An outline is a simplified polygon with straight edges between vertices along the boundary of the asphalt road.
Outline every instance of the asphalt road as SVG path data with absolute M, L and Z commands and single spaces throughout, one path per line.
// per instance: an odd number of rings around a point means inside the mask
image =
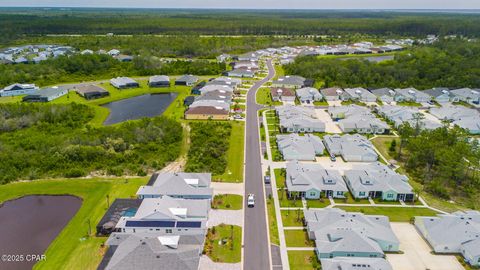
M 274 76 L 275 70 L 270 59 L 267 63 L 269 72 L 266 78 L 254 84 L 247 94 L 246 138 L 245 165 L 245 196 L 251 193 L 255 195 L 255 207 L 249 209 L 245 204 L 244 229 L 244 270 L 266 270 L 270 269 L 270 263 L 269 252 L 270 246 L 268 241 L 265 199 L 261 165 L 261 151 L 259 141 L 259 133 L 258 110 L 263 107 L 256 104 L 255 100 L 256 92 L 262 85 Z

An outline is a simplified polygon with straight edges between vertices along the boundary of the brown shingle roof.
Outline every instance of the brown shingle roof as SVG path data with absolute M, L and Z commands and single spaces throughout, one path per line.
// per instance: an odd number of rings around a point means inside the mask
M 196 107 L 190 108 L 184 113 L 187 114 L 196 114 L 221 115 L 228 115 L 229 113 L 229 112 L 220 108 L 220 109 L 210 106 L 200 106 Z
M 282 96 L 295 96 L 295 92 L 293 90 L 286 88 L 281 88 L 273 87 L 275 88 L 271 88 L 271 95 L 274 96 L 278 96 L 278 90 L 282 90 Z

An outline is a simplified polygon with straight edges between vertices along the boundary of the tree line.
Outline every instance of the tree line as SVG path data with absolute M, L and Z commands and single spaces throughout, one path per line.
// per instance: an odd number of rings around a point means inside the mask
M 6 183 L 20 179 L 29 180 L 54 177 L 79 177 L 91 174 L 98 175 L 145 175 L 150 171 L 162 168 L 166 163 L 174 160 L 179 157 L 183 133 L 181 125 L 176 121 L 163 117 L 147 118 L 136 121 L 130 121 L 118 125 L 101 127 L 92 127 L 88 123 L 94 115 L 93 109 L 85 105 L 77 104 L 18 104 L 0 104 L 0 175 L 0 183 Z
M 40 86 L 51 85 L 66 82 L 76 82 L 93 80 L 108 79 L 119 76 L 144 76 L 160 74 L 173 75 L 184 74 L 207 75 L 215 75 L 220 73 L 225 70 L 225 64 L 213 62 L 205 60 L 193 61 L 184 61 L 180 60 L 171 62 L 164 62 L 146 57 L 137 57 L 131 62 L 121 62 L 108 55 L 99 54 L 87 55 L 76 54 L 69 56 L 61 56 L 57 58 L 43 61 L 38 64 L 30 64 L 0 65 L 0 88 L 13 83 L 35 83 Z
M 341 60 L 334 58 L 329 59 L 307 56 L 297 58 L 294 63 L 289 64 L 284 67 L 287 74 L 298 75 L 314 79 L 323 83 L 326 88 L 335 86 L 348 87 L 380 88 L 385 87 L 395 88 L 414 87 L 418 89 L 428 89 L 434 87 L 441 87 L 460 88 L 467 87 L 476 88 L 480 87 L 480 42 L 454 41 L 443 41 L 431 46 L 424 46 L 416 47 L 409 51 L 396 53 L 394 59 L 376 63 L 360 58 Z

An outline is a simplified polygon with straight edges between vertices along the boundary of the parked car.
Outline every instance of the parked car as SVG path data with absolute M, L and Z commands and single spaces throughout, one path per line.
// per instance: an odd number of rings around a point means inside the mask
M 264 183 L 266 184 L 270 184 L 271 183 L 271 179 L 269 175 L 265 175 L 264 178 Z
M 237 114 L 236 113 L 233 117 L 234 119 L 239 120 L 243 119 L 243 117 L 241 115 Z
M 255 194 L 248 194 L 247 201 L 247 206 L 250 207 L 254 207 L 255 202 L 254 195 Z
M 330 155 L 330 159 L 333 163 L 334 162 L 336 161 L 336 157 L 334 155 Z

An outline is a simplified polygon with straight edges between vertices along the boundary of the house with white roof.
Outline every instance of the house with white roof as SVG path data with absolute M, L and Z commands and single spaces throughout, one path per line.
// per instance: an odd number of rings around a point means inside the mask
M 17 83 L 7 86 L 0 90 L 0 96 L 4 97 L 5 96 L 11 96 L 26 95 L 35 93 L 40 88 L 34 84 L 21 84 Z
M 311 163 L 300 163 L 297 161 L 291 161 L 287 163 L 286 170 L 286 183 L 287 193 L 289 197 L 311 199 L 327 198 L 331 197 L 336 198 L 344 198 L 345 194 L 348 190 L 345 183 L 337 170 L 327 170 L 319 164 Z
M 468 108 L 463 106 L 449 105 L 444 105 L 446 106 L 431 108 L 429 112 L 440 120 L 449 122 L 453 125 L 456 125 L 467 130 L 472 134 L 480 134 L 480 112 L 474 109 Z
M 480 266 L 480 211 L 458 211 L 450 214 L 440 214 L 435 217 L 429 217 L 419 216 L 415 217 L 415 226 L 432 248 L 435 253 L 443 254 L 460 253 L 468 263 L 473 266 Z
M 323 97 L 318 90 L 312 87 L 305 87 L 296 90 L 296 95 L 301 104 L 312 104 L 317 101 L 322 101 Z
M 206 85 L 199 89 L 200 94 L 203 95 L 209 92 L 216 91 L 222 91 L 227 92 L 233 94 L 234 90 L 231 86 L 223 85 L 215 85 L 209 84 L 211 85 Z
M 357 100 L 363 102 L 375 102 L 377 98 L 377 97 L 366 89 L 360 87 L 358 88 L 345 88 L 344 91 L 347 92 L 352 100 Z
M 366 215 L 356 212 L 347 212 L 338 208 L 325 208 L 317 210 L 304 210 L 304 214 L 309 238 L 315 241 L 316 245 L 315 250 L 319 259 L 345 257 L 385 258 L 384 252 L 394 252 L 399 251 L 399 241 L 390 226 L 388 216 Z
M 452 93 L 450 91 L 448 88 L 431 88 L 433 89 L 424 90 L 423 92 L 431 96 L 432 100 L 433 100 L 439 103 L 458 102 L 459 98 Z
M 395 93 L 394 100 L 397 102 L 401 102 L 405 101 L 408 102 L 412 102 L 423 103 L 431 101 L 431 97 L 427 94 L 414 88 L 407 88 L 403 89 L 394 89 Z
M 306 133 L 319 132 L 325 132 L 326 127 L 325 123 L 317 118 L 315 111 L 313 107 L 309 107 L 295 106 L 286 105 L 282 106 L 276 107 L 276 112 L 280 120 L 280 128 L 282 132 Z
M 394 101 L 395 91 L 389 88 L 379 88 L 381 89 L 377 89 L 371 90 L 371 93 L 375 95 L 378 99 L 384 103 L 390 104 L 391 103 Z
M 174 198 L 167 196 L 159 198 L 144 198 L 140 206 L 133 216 L 124 216 L 120 218 L 115 228 L 120 232 L 129 233 L 156 232 L 164 234 L 188 235 L 205 233 L 207 226 L 208 213 L 210 209 L 210 200 L 198 199 L 184 199 Z
M 477 107 L 480 103 L 480 89 L 460 88 L 462 89 L 451 90 L 450 92 L 457 97 L 461 101 L 466 102 L 473 105 L 477 105 Z
M 384 134 L 389 132 L 390 127 L 383 121 L 379 119 L 366 107 L 361 106 L 354 104 L 349 104 L 351 105 L 343 106 L 329 107 L 328 112 L 334 120 L 338 119 L 338 125 L 344 133 L 354 133 L 352 132 L 363 134 Z
M 397 128 L 403 124 L 403 123 L 408 122 L 411 127 L 416 127 L 417 122 L 421 129 L 426 129 L 430 130 L 442 127 L 442 124 L 431 120 L 426 118 L 422 118 L 423 114 L 415 107 L 397 106 L 389 105 L 385 105 L 377 108 L 377 112 L 383 117 L 387 119 L 393 123 L 393 126 Z M 421 118 L 417 118 L 418 115 Z
M 368 198 L 374 199 L 379 198 L 384 201 L 414 201 L 414 194 L 413 189 L 408 182 L 408 178 L 405 176 L 397 173 L 386 166 L 386 165 L 379 163 L 370 164 L 344 172 L 345 182 L 346 182 L 353 197 L 357 199 Z
M 139 83 L 132 79 L 128 77 L 117 77 L 110 80 L 110 84 L 114 87 L 118 89 L 136 88 L 139 87 Z
M 350 94 L 349 94 L 342 89 L 338 87 L 332 87 L 330 88 L 325 88 L 320 90 L 321 93 L 325 100 L 329 101 L 333 101 L 346 100 L 350 99 Z
M 191 173 L 179 172 L 177 173 L 161 173 L 157 175 L 149 185 L 141 186 L 137 192 L 137 197 L 141 199 L 146 198 L 156 198 L 166 196 L 177 198 L 194 199 L 212 199 L 213 195 L 213 190 L 210 186 L 211 182 L 211 173 Z
M 242 80 L 240 78 L 236 78 L 226 77 L 222 76 L 224 77 L 219 77 L 209 81 L 205 84 L 208 86 L 208 85 L 227 86 L 235 90 L 242 84 Z
M 346 134 L 342 136 L 340 135 L 324 135 L 323 140 L 324 144 L 330 155 L 338 156 L 342 156 L 345 161 L 356 162 L 372 162 L 377 161 L 378 155 L 374 149 L 373 144 L 365 137 L 361 135 L 357 134 L 349 135 L 351 134 Z
M 282 155 L 284 160 L 315 160 L 315 156 L 323 155 L 325 148 L 323 144 L 321 139 L 317 136 L 309 134 L 305 134 L 304 136 L 300 136 L 294 133 L 293 134 L 283 135 L 280 134 L 276 136 L 277 144 L 278 148 Z
M 281 87 L 297 89 L 298 88 L 302 88 L 305 84 L 306 79 L 300 76 L 292 75 L 288 75 L 286 76 L 280 77 L 272 82 L 272 87 Z

